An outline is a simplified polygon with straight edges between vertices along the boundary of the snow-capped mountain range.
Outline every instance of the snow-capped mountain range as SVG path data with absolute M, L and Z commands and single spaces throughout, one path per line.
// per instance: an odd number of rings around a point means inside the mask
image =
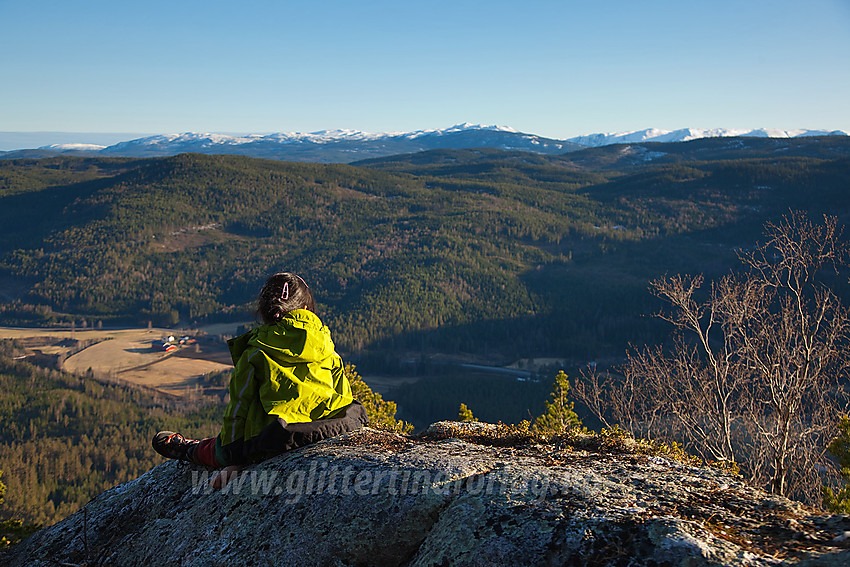
M 310 133 L 293 132 L 244 135 L 240 136 L 206 133 L 163 134 L 135 139 L 108 146 L 82 148 L 78 145 L 59 144 L 44 146 L 34 151 L 109 156 L 142 157 L 166 156 L 189 152 L 212 154 L 235 154 L 255 157 L 285 160 L 348 163 L 365 159 L 436 149 L 458 149 L 486 147 L 510 150 L 552 154 L 563 153 L 583 147 L 563 140 L 554 140 L 531 134 L 522 133 L 508 127 L 461 124 L 449 128 L 389 133 L 371 133 L 354 130 L 329 130 Z
M 47 145 L 34 150 L 0 152 L 0 157 L 53 155 L 58 154 L 142 157 L 165 156 L 188 152 L 212 154 L 235 154 L 283 160 L 349 163 L 357 160 L 436 149 L 492 148 L 550 154 L 559 154 L 591 147 L 628 143 L 657 142 L 678 142 L 717 137 L 753 137 L 790 138 L 808 136 L 849 135 L 844 131 L 756 129 L 752 130 L 687 128 L 673 131 L 652 129 L 629 132 L 601 133 L 560 140 L 520 132 L 510 127 L 464 123 L 448 128 L 389 133 L 371 133 L 355 130 L 328 130 L 309 133 L 290 132 L 266 134 L 232 135 L 205 133 L 164 134 L 133 139 L 108 146 L 80 143 Z
M 793 138 L 798 137 L 839 135 L 848 135 L 848 133 L 840 130 L 829 131 L 819 130 L 805 130 L 753 129 L 749 130 L 737 129 L 698 129 L 688 128 L 670 131 L 652 128 L 643 130 L 629 132 L 601 133 L 570 138 L 567 141 L 587 147 L 594 147 L 624 143 L 657 142 L 681 142 L 704 138 L 727 137 Z

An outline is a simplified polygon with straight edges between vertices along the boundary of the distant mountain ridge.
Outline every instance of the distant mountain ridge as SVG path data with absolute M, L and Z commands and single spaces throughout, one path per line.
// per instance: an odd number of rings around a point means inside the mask
M 189 153 L 242 155 L 250 157 L 294 161 L 333 163 L 346 163 L 373 158 L 438 149 L 462 149 L 482 147 L 547 154 L 560 154 L 583 147 L 561 140 L 554 140 L 531 134 L 521 133 L 509 127 L 460 124 L 446 129 L 374 134 L 355 130 L 330 130 L 306 134 L 294 132 L 236 136 L 208 133 L 167 134 L 144 137 L 104 147 L 82 147 L 78 144 L 57 144 L 34 149 L 0 153 L 0 158 L 35 158 L 59 155 L 132 157 L 160 157 Z
M 672 131 L 653 128 L 630 132 L 599 133 L 561 140 L 520 132 L 510 127 L 464 123 L 443 129 L 420 130 L 411 132 L 371 133 L 355 130 L 327 130 L 310 133 L 288 132 L 265 134 L 231 135 L 191 132 L 179 134 L 163 134 L 138 138 L 107 146 L 79 143 L 51 144 L 34 149 L 0 152 L 0 158 L 36 158 L 63 155 L 131 157 L 159 157 L 188 153 L 244 155 L 251 157 L 292 161 L 336 163 L 349 163 L 362 160 L 439 149 L 490 148 L 546 154 L 562 154 L 587 148 L 626 143 L 690 141 L 703 138 L 730 137 L 790 138 L 811 136 L 848 135 L 842 130 L 706 129 L 686 128 Z
M 848 135 L 848 133 L 840 130 L 829 131 L 800 129 L 796 130 L 761 129 L 702 129 L 686 128 L 673 131 L 652 128 L 629 132 L 599 133 L 571 138 L 566 141 L 586 147 L 596 147 L 624 143 L 657 142 L 663 143 L 688 141 L 705 138 L 728 137 L 790 138 L 819 136 L 842 135 Z

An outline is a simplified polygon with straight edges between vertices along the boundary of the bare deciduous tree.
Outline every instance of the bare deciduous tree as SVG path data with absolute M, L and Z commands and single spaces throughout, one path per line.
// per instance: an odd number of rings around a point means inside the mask
M 648 347 L 631 352 L 618 379 L 585 372 L 574 386 L 574 394 L 605 423 L 615 422 L 639 435 L 683 441 L 689 449 L 709 460 L 734 460 L 752 481 L 782 495 L 795 495 L 813 503 L 819 495 L 823 471 L 831 467 L 824 454 L 841 412 L 847 412 L 847 398 L 843 382 L 848 364 L 848 312 L 834 292 L 818 278 L 825 269 L 846 265 L 847 253 L 836 218 L 825 217 L 823 224 L 813 224 L 802 213 L 792 213 L 777 225 L 767 224 L 765 243 L 740 256 L 747 269 L 742 274 L 730 274 L 711 284 L 706 299 L 696 299 L 703 284 L 702 277 L 673 276 L 653 282 L 653 291 L 673 308 L 660 316 L 676 329 L 671 348 Z

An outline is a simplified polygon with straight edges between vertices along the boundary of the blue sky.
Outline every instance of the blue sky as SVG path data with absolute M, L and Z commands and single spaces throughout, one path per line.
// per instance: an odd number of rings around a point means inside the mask
M 0 131 L 31 132 L 43 131 L 146 133 L 206 132 L 257 133 L 345 128 L 376 132 L 444 128 L 462 122 L 503 125 L 554 138 L 647 128 L 711 128 L 850 129 L 850 0 L 576 1 L 324 1 L 78 1 L 0 0 Z

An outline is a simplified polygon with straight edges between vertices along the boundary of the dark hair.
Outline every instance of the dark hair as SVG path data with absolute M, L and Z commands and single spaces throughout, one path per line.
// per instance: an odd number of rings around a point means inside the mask
M 303 279 L 293 273 L 277 273 L 268 279 L 260 292 L 256 314 L 266 324 L 278 322 L 287 313 L 294 310 L 305 308 L 315 313 L 315 302 L 312 292 Z

